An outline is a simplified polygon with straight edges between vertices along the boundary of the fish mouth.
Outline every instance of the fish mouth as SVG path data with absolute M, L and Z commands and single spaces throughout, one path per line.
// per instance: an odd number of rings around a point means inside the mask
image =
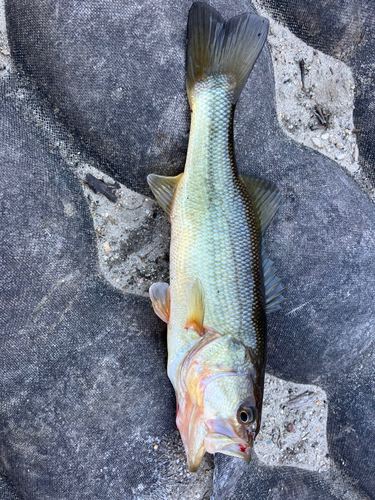
M 204 441 L 205 445 L 206 451 L 213 454 L 216 453 L 220 453 L 240 458 L 248 462 L 251 460 L 251 456 L 252 446 L 250 445 L 240 438 L 230 438 L 223 434 L 207 434 Z
M 189 426 L 189 432 L 181 432 L 187 456 L 188 467 L 190 472 L 196 472 L 206 451 L 211 454 L 220 453 L 236 457 L 248 462 L 251 460 L 251 456 L 253 441 L 253 435 L 246 433 L 246 435 L 240 437 L 230 422 L 220 419 L 209 420 L 205 422 L 195 420 L 194 418 L 190 421 L 194 424 Z M 193 417 L 197 412 L 196 408 L 193 409 Z
M 201 462 L 206 451 L 211 454 L 220 453 L 236 457 L 248 462 L 251 460 L 251 456 L 252 446 L 239 438 L 232 438 L 223 434 L 213 433 L 207 433 L 203 439 L 200 446 L 196 447 L 194 451 L 191 449 L 187 450 L 187 457 L 188 467 L 190 472 L 196 472 Z
M 206 451 L 210 453 L 221 453 L 237 457 L 249 462 L 251 459 L 251 454 L 253 442 L 253 435 L 247 433 L 240 437 L 234 429 L 230 422 L 220 419 L 216 419 L 205 422 L 208 432 L 206 435 L 204 440 Z

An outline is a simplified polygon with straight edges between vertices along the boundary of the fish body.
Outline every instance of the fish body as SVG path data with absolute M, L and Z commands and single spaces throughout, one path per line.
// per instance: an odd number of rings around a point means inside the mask
M 254 179 L 244 180 L 238 176 L 233 153 L 233 116 L 235 103 L 266 38 L 268 26 L 267 20 L 247 13 L 225 23 L 217 12 L 206 4 L 198 3 L 193 5 L 189 15 L 187 61 L 187 89 L 192 115 L 188 152 L 184 173 L 174 178 L 150 175 L 148 181 L 156 197 L 171 220 L 170 285 L 154 284 L 149 292 L 156 313 L 168 323 L 168 375 L 175 389 L 177 402 L 177 422 L 187 455 L 190 471 L 196 470 L 205 452 L 220 452 L 250 460 L 253 441 L 260 428 L 266 345 L 266 311 L 279 308 L 281 287 L 269 260 L 262 249 L 262 236 L 279 203 L 279 193 L 266 182 Z

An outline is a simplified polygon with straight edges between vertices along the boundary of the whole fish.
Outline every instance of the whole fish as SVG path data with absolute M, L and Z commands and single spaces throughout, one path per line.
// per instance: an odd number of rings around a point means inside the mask
M 156 283 L 149 290 L 155 313 L 168 324 L 168 375 L 175 389 L 177 404 L 176 422 L 182 438 L 190 471 L 196 471 L 205 452 L 229 454 L 250 461 L 253 441 L 260 428 L 265 364 L 266 334 L 266 313 L 279 308 L 282 288 L 273 265 L 263 250 L 262 236 L 280 202 L 280 192 L 264 180 L 238 177 L 233 153 L 233 116 L 235 104 L 267 37 L 268 21 L 256 15 L 244 14 L 225 22 L 219 13 L 205 3 L 194 3 L 189 13 L 186 67 L 187 72 L 186 87 L 192 114 L 190 135 L 185 172 L 175 177 L 148 175 L 148 182 L 156 198 L 171 221 L 170 284 Z

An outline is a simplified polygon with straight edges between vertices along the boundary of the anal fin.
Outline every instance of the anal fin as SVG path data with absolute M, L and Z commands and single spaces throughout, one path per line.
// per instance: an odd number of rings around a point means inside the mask
M 154 174 L 148 175 L 147 180 L 150 187 L 155 197 L 159 204 L 162 208 L 167 216 L 169 221 L 170 218 L 175 190 L 179 182 L 183 175 L 183 173 L 173 177 L 161 176 Z

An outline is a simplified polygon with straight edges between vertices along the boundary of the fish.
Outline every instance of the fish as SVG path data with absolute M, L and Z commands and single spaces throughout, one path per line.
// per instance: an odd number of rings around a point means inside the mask
M 191 123 L 185 171 L 174 177 L 149 174 L 147 181 L 155 197 L 171 223 L 170 264 L 170 283 L 154 283 L 149 291 L 154 312 L 167 324 L 168 376 L 176 393 L 176 423 L 182 439 L 190 472 L 197 470 L 205 453 L 222 453 L 250 461 L 254 440 L 260 429 L 266 356 L 266 314 L 278 310 L 284 298 L 281 294 L 283 289 L 274 265 L 264 250 L 263 236 L 280 203 L 280 191 L 266 180 L 239 176 L 235 163 L 233 143 L 233 120 L 235 105 L 251 70 L 267 38 L 269 20 L 254 14 L 246 13 L 225 21 L 217 11 L 206 3 L 198 2 L 193 4 L 189 12 L 186 57 L 186 89 L 191 112 Z

